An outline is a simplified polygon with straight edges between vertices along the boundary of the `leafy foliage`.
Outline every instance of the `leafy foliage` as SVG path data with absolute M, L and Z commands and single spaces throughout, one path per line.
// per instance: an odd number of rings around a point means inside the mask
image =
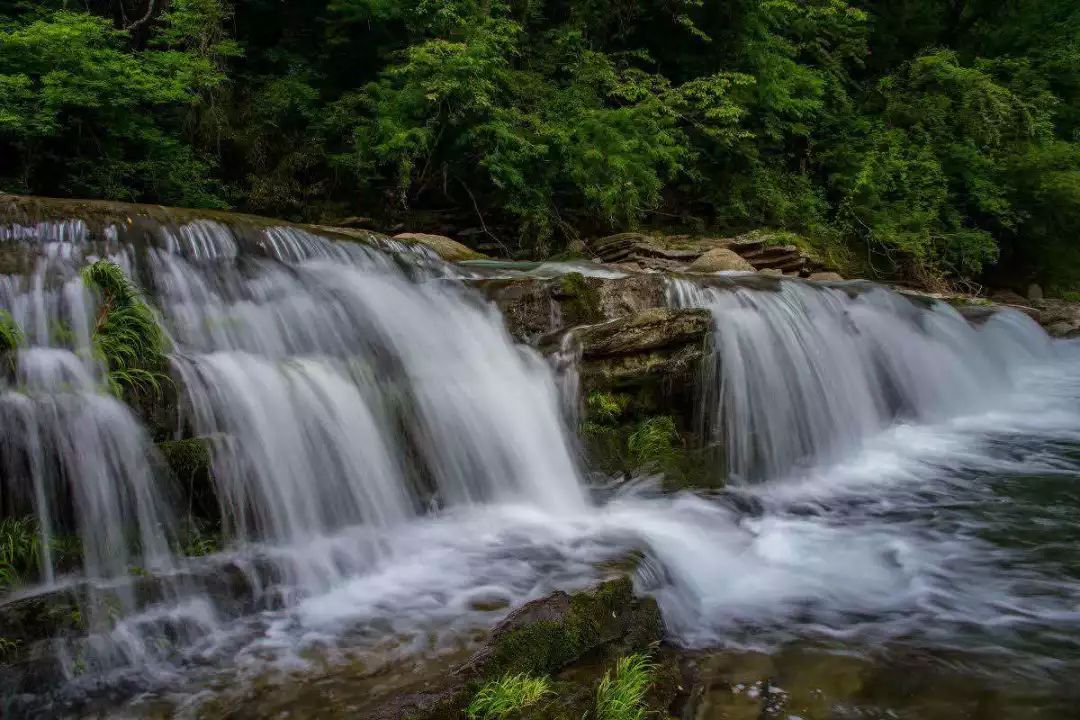
M 126 390 L 159 392 L 161 382 L 167 378 L 163 372 L 165 365 L 165 337 L 150 308 L 142 298 L 141 293 L 117 265 L 107 260 L 100 260 L 82 270 L 84 282 L 100 293 L 100 308 L 93 336 L 94 351 L 107 368 L 110 389 L 119 396 Z
M 491 681 L 480 687 L 465 711 L 469 720 L 502 720 L 525 708 L 534 705 L 550 692 L 550 681 L 546 678 L 532 678 L 523 674 L 512 675 L 508 674 L 497 680 Z
M 0 520 L 0 589 L 17 585 L 36 574 L 41 560 L 41 547 L 40 536 L 37 524 L 32 517 L 8 517 Z
M 645 720 L 648 714 L 644 698 L 653 681 L 655 668 L 646 654 L 636 653 L 618 660 L 613 672 L 607 672 L 597 688 L 596 707 L 598 720 Z
M 1080 249 L 1074 241 L 1080 218 L 1080 6 L 1066 0 L 889 0 L 544 0 L 540 2 L 372 0 L 171 0 L 136 28 L 109 15 L 110 2 L 0 4 L 0 188 L 24 192 L 91 195 L 203 206 L 230 206 L 320 222 L 358 213 L 421 230 L 467 230 L 526 255 L 550 254 L 577 237 L 646 225 L 736 233 L 764 226 L 799 233 L 819 255 L 857 271 L 928 282 L 986 279 L 1024 285 L 1035 279 L 1062 293 L 1080 285 Z
M 24 339 L 21 329 L 8 311 L 0 310 L 0 359 L 6 362 L 13 369 L 16 363 L 15 353 L 22 344 Z

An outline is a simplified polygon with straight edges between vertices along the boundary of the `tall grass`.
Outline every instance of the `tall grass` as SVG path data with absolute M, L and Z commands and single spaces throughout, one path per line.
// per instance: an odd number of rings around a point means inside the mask
M 41 559 L 41 548 L 40 535 L 37 523 L 33 517 L 14 518 L 10 517 L 0 520 L 0 589 L 12 587 L 20 584 L 38 572 Z
M 619 659 L 613 672 L 606 673 L 597 690 L 596 706 L 597 720 L 645 720 L 647 713 L 644 698 L 653 681 L 655 666 L 646 655 L 638 653 Z
M 0 310 L 0 354 L 15 351 L 20 347 L 23 341 L 23 335 L 21 330 L 12 316 L 6 310 Z
M 656 416 L 647 419 L 640 423 L 630 435 L 627 442 L 627 446 L 631 462 L 635 467 L 646 467 L 661 469 L 667 466 L 675 459 L 677 452 L 674 444 L 679 435 L 673 419 L 668 416 Z
M 550 681 L 546 678 L 531 678 L 523 674 L 507 675 L 500 679 L 488 683 L 479 690 L 467 708 L 466 713 L 469 720 L 502 720 L 523 709 L 536 703 L 550 692 Z
M 152 311 L 142 297 L 142 293 L 114 262 L 100 260 L 83 269 L 83 279 L 87 285 L 97 290 L 100 296 L 100 307 L 93 338 L 95 353 L 108 369 L 109 388 L 119 397 L 126 390 L 160 392 L 161 382 L 167 379 L 162 371 L 165 366 L 165 336 Z

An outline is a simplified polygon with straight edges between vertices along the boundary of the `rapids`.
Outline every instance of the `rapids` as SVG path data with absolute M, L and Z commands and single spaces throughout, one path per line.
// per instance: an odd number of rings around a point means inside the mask
M 93 233 L 80 221 L 12 226 L 0 232 L 0 242 L 33 246 L 36 260 L 29 274 L 0 276 L 0 302 L 28 335 L 15 376 L 0 380 L 3 473 L 0 510 L 33 512 L 43 533 L 45 580 L 0 604 L 76 587 L 99 612 L 87 620 L 88 637 L 56 644 L 57 683 L 2 698 L 14 712 L 60 716 L 94 712 L 194 715 L 221 687 L 353 661 L 376 667 L 412 658 L 436 658 L 468 646 L 507 609 L 558 588 L 578 588 L 632 562 L 637 588 L 659 600 L 671 640 L 685 647 L 773 651 L 798 643 L 876 659 L 913 653 L 992 681 L 1059 695 L 1080 666 L 1080 489 L 1080 346 L 1050 339 L 1027 316 L 1004 310 L 975 325 L 947 305 L 912 301 L 880 287 L 783 281 L 779 292 L 670 282 L 672 304 L 707 308 L 714 317 L 713 359 L 702 378 L 700 418 L 705 434 L 726 447 L 731 483 L 724 491 L 664 493 L 656 478 L 642 477 L 618 488 L 588 486 L 581 470 L 564 395 L 576 393 L 572 351 L 559 354 L 560 376 L 534 350 L 514 345 L 497 311 L 460 280 L 469 274 L 414 248 L 339 243 L 294 227 L 260 228 L 258 243 L 218 221 L 162 223 L 148 238 Z M 204 558 L 185 558 L 175 551 L 181 512 L 156 480 L 152 434 L 126 406 L 102 391 L 102 370 L 88 350 L 96 304 L 77 269 L 97 257 L 110 257 L 147 289 L 173 345 L 170 360 L 181 397 L 176 426 L 214 439 L 214 493 L 228 538 L 225 550 Z M 50 532 L 72 526 L 86 550 L 82 571 L 63 571 L 48 553 Z

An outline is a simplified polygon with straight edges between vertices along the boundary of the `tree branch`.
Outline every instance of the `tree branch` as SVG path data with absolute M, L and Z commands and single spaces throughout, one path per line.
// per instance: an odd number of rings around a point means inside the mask
M 157 0 L 149 0 L 146 14 L 141 18 L 125 26 L 124 30 L 129 31 L 134 30 L 150 21 L 152 18 L 156 9 L 157 4 Z

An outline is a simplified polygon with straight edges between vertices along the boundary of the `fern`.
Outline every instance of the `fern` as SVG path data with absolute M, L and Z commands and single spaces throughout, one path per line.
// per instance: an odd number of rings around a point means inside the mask
M 168 378 L 162 371 L 165 366 L 166 339 L 163 332 L 148 304 L 143 300 L 141 292 L 115 263 L 105 260 L 100 260 L 83 269 L 84 282 L 98 291 L 101 303 L 93 337 L 95 355 L 107 367 L 109 389 L 119 397 L 126 391 L 161 393 L 161 383 Z

